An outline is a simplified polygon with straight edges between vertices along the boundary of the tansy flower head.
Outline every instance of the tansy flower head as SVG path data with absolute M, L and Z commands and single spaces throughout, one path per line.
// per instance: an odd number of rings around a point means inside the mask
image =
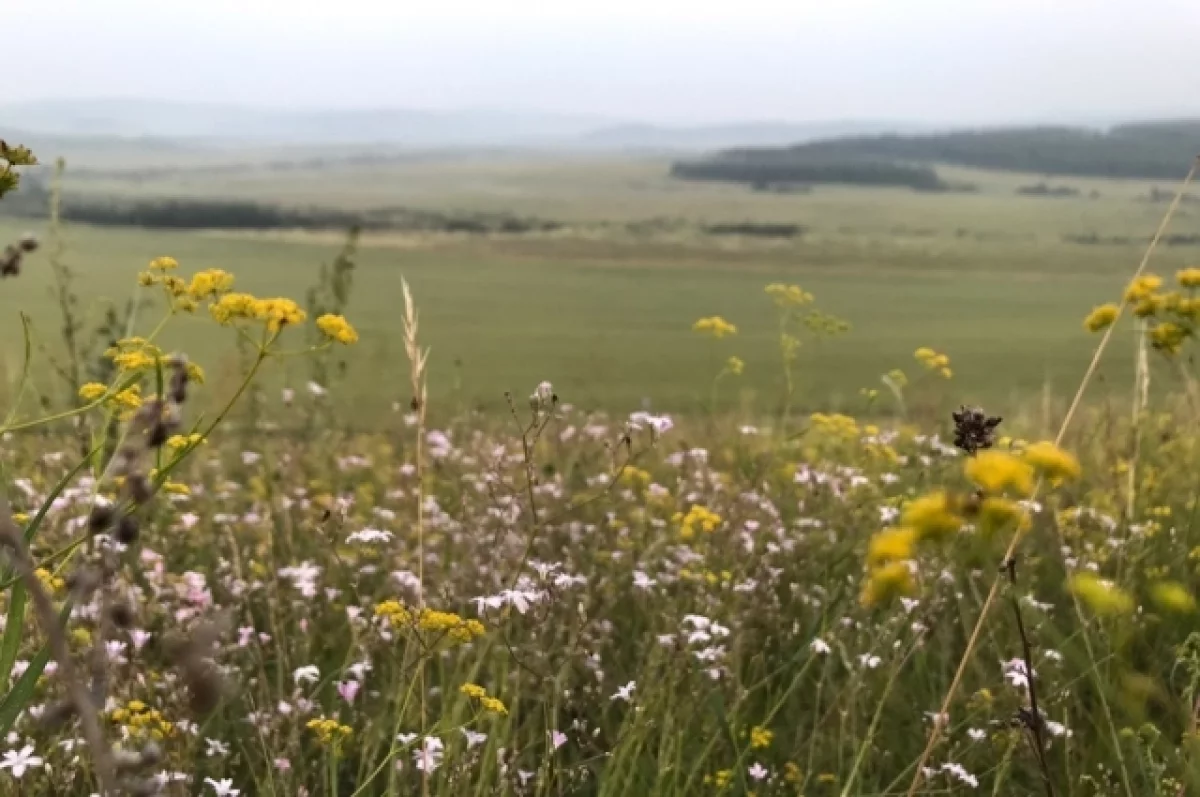
M 951 504 L 950 497 L 944 492 L 938 491 L 911 501 L 903 510 L 901 516 L 902 525 L 913 530 L 918 538 L 927 538 L 942 537 L 958 531 L 963 523 L 963 519 Z
M 1083 323 L 1086 330 L 1090 332 L 1098 332 L 1112 325 L 1116 320 L 1119 314 L 1119 309 L 1117 305 L 1110 303 L 1095 307 L 1085 319 Z
M 867 562 L 872 566 L 911 558 L 917 538 L 917 530 L 907 527 L 886 529 L 874 535 L 868 545 Z
M 1127 303 L 1137 303 L 1149 298 L 1162 286 L 1162 278 L 1152 274 L 1145 274 L 1134 279 L 1125 290 L 1124 299 Z
M 1181 287 L 1190 288 L 1200 287 L 1200 268 L 1196 267 L 1190 267 L 1185 269 L 1178 271 L 1176 275 L 1177 281 Z
M 1089 572 L 1083 572 L 1071 576 L 1068 583 L 1071 592 L 1075 595 L 1096 614 L 1114 616 L 1132 613 L 1134 606 L 1134 602 L 1131 596 L 1119 587 Z
M 1023 459 L 1057 485 L 1065 480 L 1079 478 L 1081 471 L 1078 461 L 1074 456 L 1048 441 L 1040 441 L 1026 447 L 1022 453 Z
M 719 316 L 713 316 L 698 319 L 693 325 L 693 330 L 698 333 L 702 334 L 706 334 L 718 339 L 737 334 L 737 327 Z
M 326 314 L 317 319 L 316 324 L 320 331 L 329 338 L 345 345 L 355 344 L 359 338 L 356 331 L 342 315 Z
M 161 256 L 152 260 L 149 265 L 150 270 L 164 272 L 170 270 L 177 269 L 179 265 L 177 261 L 172 257 L 166 256 Z
M 1008 453 L 992 450 L 980 451 L 966 462 L 964 470 L 968 478 L 985 491 L 994 494 L 1010 493 L 1021 496 L 1029 496 L 1034 490 L 1034 470 L 1030 464 L 1018 457 Z
M 94 382 L 89 382 L 80 387 L 78 394 L 81 399 L 86 402 L 91 402 L 97 400 L 107 392 L 107 387 L 102 384 Z
M 210 269 L 194 274 L 187 290 L 190 297 L 198 301 L 229 292 L 232 288 L 234 276 L 220 269 Z
M 865 607 L 875 607 L 889 602 L 897 597 L 911 595 L 915 589 L 912 573 L 906 562 L 893 562 L 871 570 L 859 599 Z

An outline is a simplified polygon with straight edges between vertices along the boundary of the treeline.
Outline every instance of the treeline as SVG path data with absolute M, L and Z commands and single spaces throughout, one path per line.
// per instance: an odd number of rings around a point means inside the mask
M 806 171 L 823 162 L 839 169 L 848 161 L 885 162 L 893 168 L 881 170 L 881 176 L 898 175 L 899 164 L 913 164 L 912 169 L 939 163 L 988 169 L 1058 175 L 1122 178 L 1180 178 L 1200 151 L 1200 120 L 1122 125 L 1103 131 L 1065 127 L 1041 127 L 949 132 L 930 135 L 891 135 L 830 139 L 782 148 L 730 150 L 716 155 L 714 163 L 752 163 L 757 180 L 788 180 L 795 172 L 795 163 L 803 163 Z
M 802 156 L 794 157 L 786 150 L 743 150 L 719 155 L 706 160 L 674 163 L 671 169 L 671 175 L 679 179 L 747 183 L 759 190 L 777 190 L 778 186 L 794 185 L 833 184 L 905 187 L 921 191 L 946 191 L 954 187 L 942 181 L 933 167 L 866 159 L 841 159 L 825 161 Z
M 444 212 L 391 207 L 355 212 L 318 206 L 292 207 L 239 200 L 178 198 L 138 199 L 66 196 L 61 203 L 60 216 L 66 221 L 106 226 L 132 226 L 152 229 L 307 230 L 346 229 L 352 227 L 376 231 L 382 230 L 482 234 L 514 234 L 555 230 L 562 226 L 557 222 L 502 213 Z M 0 214 L 26 218 L 44 218 L 48 215 L 49 197 L 46 187 L 32 181 L 0 206 Z

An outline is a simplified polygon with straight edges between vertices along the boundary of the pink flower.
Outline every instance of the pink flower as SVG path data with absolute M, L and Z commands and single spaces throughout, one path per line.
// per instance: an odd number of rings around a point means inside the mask
M 552 747 L 556 750 L 566 743 L 568 741 L 568 737 L 560 731 L 555 730 L 550 732 Z
M 277 770 L 284 771 L 290 770 L 291 766 L 290 761 L 286 758 L 276 758 L 274 761 L 274 765 Z
M 337 690 L 340 696 L 348 703 L 352 703 L 361 688 L 361 683 L 351 680 L 338 683 Z

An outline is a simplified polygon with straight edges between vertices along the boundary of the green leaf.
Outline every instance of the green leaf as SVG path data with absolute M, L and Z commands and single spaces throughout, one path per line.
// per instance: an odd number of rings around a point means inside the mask
M 7 683 L 17 656 L 24 626 L 25 607 L 27 602 L 27 593 L 23 583 L 19 582 L 13 586 L 10 597 L 7 621 L 3 637 L 0 641 L 0 684 Z
M 50 659 L 50 645 L 44 644 L 25 671 L 0 703 L 0 736 L 6 736 L 17 717 L 29 704 L 38 681 Z M 58 619 L 60 624 L 65 624 L 69 618 L 73 603 L 69 601 L 63 606 Z

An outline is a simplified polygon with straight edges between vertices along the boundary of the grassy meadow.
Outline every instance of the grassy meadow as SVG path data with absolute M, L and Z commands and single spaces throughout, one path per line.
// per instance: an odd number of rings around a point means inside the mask
M 0 396 L 0 547 L 7 553 L 0 579 L 0 794 L 321 795 L 1071 795 L 1178 796 L 1200 792 L 1200 531 L 1196 522 L 1200 395 L 1191 373 L 1198 284 L 1195 247 L 1164 246 L 1110 334 L 1084 331 L 1092 306 L 1121 299 L 1166 205 L 1142 200 L 1152 182 L 1070 179 L 1080 198 L 1017 196 L 1038 177 L 945 170 L 980 187 L 970 195 L 839 188 L 784 195 L 669 181 L 663 160 L 557 156 L 447 159 L 312 171 L 182 169 L 152 177 L 93 172 L 69 177 L 68 191 L 521 212 L 566 223 L 552 233 L 509 235 L 365 233 L 355 254 L 352 287 L 302 318 L 306 293 L 343 243 L 336 232 L 171 232 L 75 225 L 37 232 L 43 243 L 2 286 L 5 389 Z M 112 355 L 80 363 L 83 385 L 68 384 L 51 258 L 70 264 L 85 339 L 93 339 L 99 298 L 147 297 Z M 705 224 L 802 223 L 803 236 L 770 240 L 705 232 Z M 815 308 L 850 323 L 848 332 L 814 340 Z M 1183 204 L 1170 231 L 1200 234 L 1195 206 Z M 0 242 L 15 240 L 30 225 L 0 217 Z M 951 417 L 953 408 L 977 401 L 987 412 Z M 20 313 L 32 322 L 28 368 Z M 1090 233 L 1125 243 L 1070 243 Z M 1067 410 L 1087 372 L 1085 402 Z

